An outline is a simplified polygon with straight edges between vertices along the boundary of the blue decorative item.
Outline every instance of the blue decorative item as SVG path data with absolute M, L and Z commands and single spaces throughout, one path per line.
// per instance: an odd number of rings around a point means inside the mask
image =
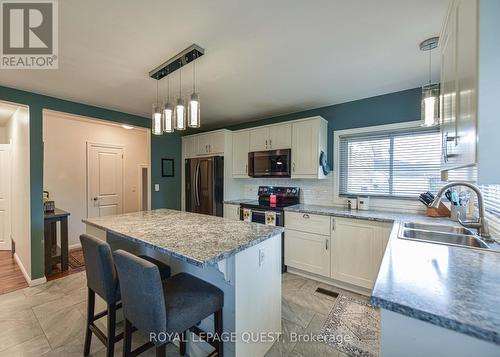
M 331 170 L 331 169 L 327 162 L 327 156 L 325 152 L 323 151 L 321 151 L 319 161 L 319 163 L 322 168 L 323 172 L 325 176 L 329 174 Z

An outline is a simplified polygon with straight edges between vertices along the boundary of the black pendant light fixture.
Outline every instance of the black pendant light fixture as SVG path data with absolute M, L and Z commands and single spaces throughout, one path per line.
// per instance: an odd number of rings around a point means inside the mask
M 195 64 L 193 63 L 193 91 L 189 98 L 188 107 L 187 109 L 182 94 L 182 77 L 181 68 L 204 55 L 204 49 L 194 44 L 193 44 L 155 69 L 149 72 L 149 76 L 157 81 L 157 99 L 155 104 L 153 104 L 152 119 L 152 133 L 155 135 L 160 135 L 164 133 L 171 133 L 175 130 L 186 130 L 187 127 L 196 128 L 200 127 L 200 106 L 199 95 L 196 91 L 195 79 L 196 75 Z M 158 97 L 158 82 L 165 77 L 167 77 L 179 69 L 179 95 L 175 102 L 175 107 L 172 107 L 170 96 L 170 87 L 169 78 L 167 78 L 167 95 L 163 108 L 160 108 Z

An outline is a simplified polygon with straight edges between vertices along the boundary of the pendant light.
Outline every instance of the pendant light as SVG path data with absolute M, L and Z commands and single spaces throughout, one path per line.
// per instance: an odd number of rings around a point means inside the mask
M 422 87 L 421 114 L 422 126 L 429 127 L 439 125 L 439 106 L 440 84 L 431 82 L 431 51 L 438 46 L 439 37 L 432 37 L 420 43 L 420 50 L 429 52 L 429 60 L 428 83 Z
M 184 101 L 182 98 L 182 88 L 181 86 L 182 82 L 181 69 L 179 69 L 179 96 L 175 109 L 175 130 L 177 130 L 181 131 L 186 129 L 186 113 L 185 108 Z
M 198 94 L 196 93 L 195 82 L 195 74 L 196 76 L 195 67 L 196 65 L 194 61 L 193 64 L 193 91 L 190 97 L 189 104 L 189 115 L 188 126 L 192 128 L 199 128 L 200 126 L 200 103 Z
M 170 133 L 174 132 L 174 116 L 172 106 L 170 102 L 170 94 L 169 77 L 167 77 L 167 96 L 164 107 L 163 112 L 163 131 L 166 133 Z
M 153 106 L 152 115 L 152 134 L 157 135 L 161 135 L 163 134 L 162 125 L 162 114 L 160 110 L 158 98 L 158 78 L 156 78 L 156 82 L 157 86 L 156 91 L 156 102 Z

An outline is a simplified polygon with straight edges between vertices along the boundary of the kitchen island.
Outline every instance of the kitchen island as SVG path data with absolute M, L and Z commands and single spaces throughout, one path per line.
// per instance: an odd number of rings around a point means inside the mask
M 194 275 L 220 288 L 224 293 L 223 325 L 225 334 L 224 349 L 225 356 L 263 356 L 274 342 L 272 336 L 281 332 L 281 235 L 283 228 L 166 209 L 156 210 L 84 219 L 87 233 L 107 241 L 113 250 L 123 249 L 136 254 L 148 254 L 170 265 L 173 274 L 184 272 Z M 198 340 L 189 342 L 187 352 L 191 356 L 205 356 L 213 349 L 207 344 Z M 213 331 L 212 316 L 201 322 L 200 328 L 206 331 Z M 263 333 L 268 333 L 267 337 L 256 342 L 250 342 Z

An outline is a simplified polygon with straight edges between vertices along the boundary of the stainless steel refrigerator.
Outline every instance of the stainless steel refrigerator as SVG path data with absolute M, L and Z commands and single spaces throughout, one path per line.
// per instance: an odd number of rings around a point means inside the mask
M 185 195 L 186 211 L 190 212 L 199 213 L 223 217 L 223 190 L 224 158 L 220 156 L 188 159 L 185 160 Z

